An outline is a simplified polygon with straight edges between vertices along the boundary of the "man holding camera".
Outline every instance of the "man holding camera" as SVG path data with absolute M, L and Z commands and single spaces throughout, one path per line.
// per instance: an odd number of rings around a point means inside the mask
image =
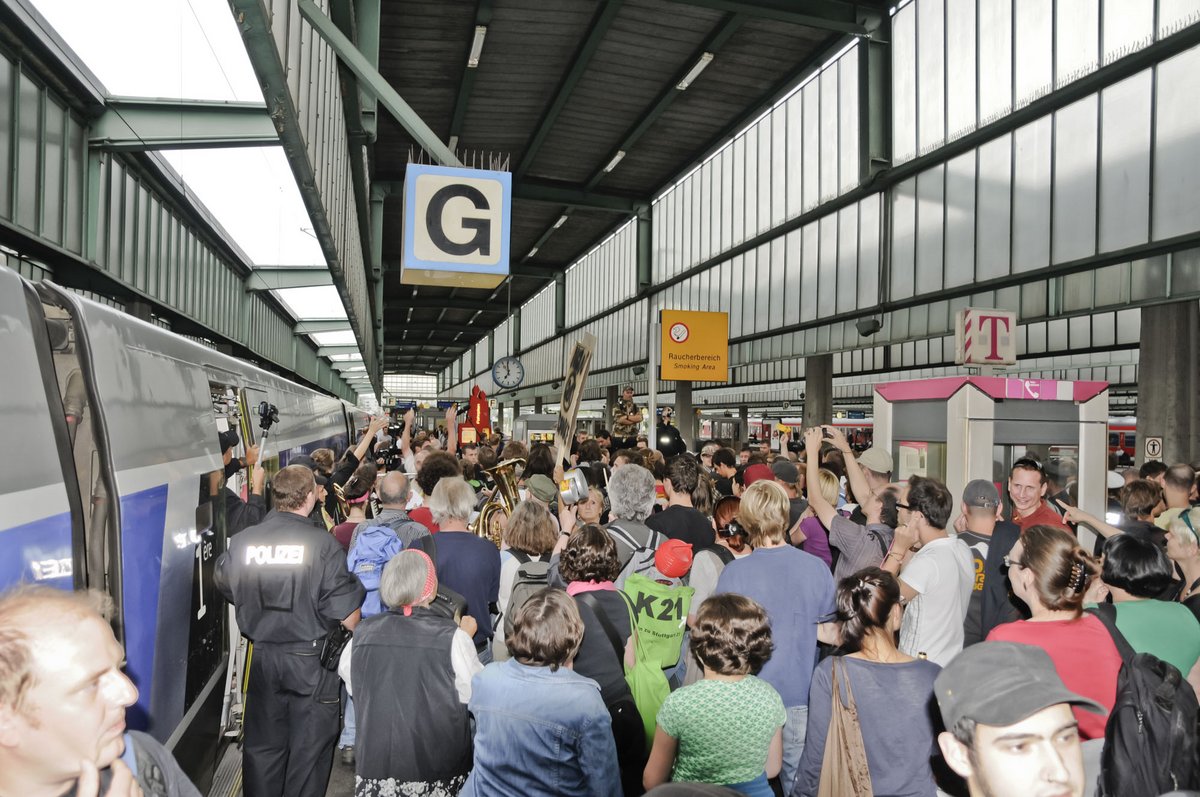
M 213 578 L 217 589 L 235 606 L 238 627 L 254 644 L 249 677 L 243 771 L 245 797 L 322 797 L 326 791 L 339 724 L 340 683 L 335 673 L 322 666 L 322 652 L 327 638 L 340 624 L 351 630 L 358 622 L 365 591 L 357 577 L 346 568 L 345 556 L 336 540 L 307 517 L 319 499 L 312 471 L 301 464 L 280 469 L 272 483 L 274 509 L 258 524 L 231 538 L 228 551 L 218 557 Z

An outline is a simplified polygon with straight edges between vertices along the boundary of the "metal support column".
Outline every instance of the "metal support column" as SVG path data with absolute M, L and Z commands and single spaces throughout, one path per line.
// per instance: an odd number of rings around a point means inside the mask
M 653 256 L 652 229 L 652 217 L 650 208 L 646 208 L 638 212 L 637 221 L 637 276 L 639 293 L 647 289 L 651 286 L 653 278 L 652 260 Z
M 354 0 L 356 44 L 358 49 L 369 64 L 378 67 L 379 57 L 380 13 L 381 0 Z M 360 115 L 362 128 L 369 141 L 375 141 L 377 134 L 377 101 L 371 93 L 360 86 L 359 90 L 360 100 Z
M 860 183 L 868 182 L 875 174 L 889 166 L 891 161 L 890 149 L 892 120 L 891 105 L 891 17 L 885 14 L 871 38 L 860 40 L 858 48 L 859 72 L 858 76 Z
M 561 335 L 566 327 L 565 315 L 566 295 L 566 277 L 565 272 L 560 271 L 554 275 L 555 289 L 555 335 Z

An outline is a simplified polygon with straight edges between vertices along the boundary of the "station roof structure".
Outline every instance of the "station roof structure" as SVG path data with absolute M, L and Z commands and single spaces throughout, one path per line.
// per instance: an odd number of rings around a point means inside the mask
M 633 215 L 647 214 L 654 197 L 857 37 L 870 37 L 887 15 L 887 2 L 824 0 L 482 0 L 449 3 L 424 0 L 316 3 L 298 0 L 298 12 L 335 49 L 342 64 L 342 95 L 352 151 L 362 141 L 365 164 L 357 207 L 359 230 L 375 235 L 376 321 L 382 316 L 380 364 L 385 372 L 438 373 L 571 264 Z M 494 290 L 415 286 L 400 283 L 402 186 L 408 162 L 445 162 L 447 150 L 464 164 L 512 171 L 513 181 L 511 277 Z M 281 56 L 247 38 L 247 48 L 271 103 L 271 62 Z M 391 87 L 407 106 L 395 115 L 374 102 Z M 234 14 L 252 17 L 262 3 L 234 0 Z M 383 208 L 372 225 L 369 199 Z

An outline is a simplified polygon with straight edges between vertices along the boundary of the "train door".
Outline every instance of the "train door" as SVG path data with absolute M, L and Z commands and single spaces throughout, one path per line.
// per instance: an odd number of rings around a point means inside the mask
M 88 585 L 89 577 L 85 504 L 75 466 L 75 442 L 78 438 L 80 451 L 91 451 L 90 429 L 79 425 L 84 403 L 81 380 L 58 377 L 69 368 L 55 369 L 55 359 L 74 344 L 68 325 L 48 322 L 45 309 L 34 288 L 9 269 L 0 266 L 0 327 L 9 333 L 0 349 L 0 445 L 11 455 L 0 461 L 0 590 L 18 582 L 38 582 L 65 589 Z M 90 572 L 103 585 L 104 549 L 101 545 L 95 558 L 101 564 Z M 64 394 L 69 383 L 70 393 L 64 410 Z

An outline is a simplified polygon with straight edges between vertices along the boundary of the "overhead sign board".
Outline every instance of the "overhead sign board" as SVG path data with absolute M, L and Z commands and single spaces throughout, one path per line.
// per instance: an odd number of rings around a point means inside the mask
M 962 365 L 994 366 L 1015 364 L 1016 360 L 1016 312 L 984 308 L 964 308 L 957 313 L 955 329 L 955 363 Z
M 453 287 L 493 288 L 502 283 L 509 273 L 511 207 L 511 175 L 506 172 L 411 164 L 406 169 L 402 268 L 401 283 Z
M 669 310 L 663 310 L 660 317 L 661 333 L 661 354 L 660 379 L 673 381 L 728 382 L 728 313 Z

